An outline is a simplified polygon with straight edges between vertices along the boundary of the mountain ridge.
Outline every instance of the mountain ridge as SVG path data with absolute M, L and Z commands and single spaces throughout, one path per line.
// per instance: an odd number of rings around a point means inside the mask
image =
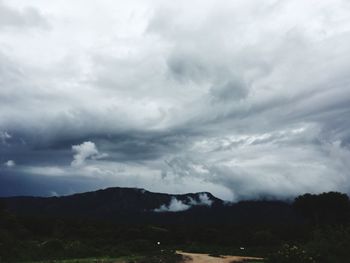
M 233 203 L 228 203 L 216 197 L 209 192 L 203 192 L 180 194 L 154 193 L 141 188 L 110 187 L 110 188 L 64 196 L 56 197 L 31 197 L 25 196 L 0 198 L 0 199 L 11 212 L 20 216 L 35 216 L 55 218 L 73 218 L 107 220 L 123 223 L 159 223 L 163 224 L 172 223 L 215 223 L 250 222 L 254 223 L 257 219 L 260 222 L 281 222 L 295 219 L 295 215 L 290 204 L 279 201 L 253 201 Z

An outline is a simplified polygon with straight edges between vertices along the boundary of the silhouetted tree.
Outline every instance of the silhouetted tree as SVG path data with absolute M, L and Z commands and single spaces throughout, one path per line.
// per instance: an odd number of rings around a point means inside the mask
M 5 206 L 4 202 L 0 200 L 0 214 L 2 214 L 5 210 Z
M 312 223 L 345 223 L 349 221 L 350 209 L 350 204 L 349 197 L 345 194 L 340 193 L 336 192 L 329 192 L 327 193 L 323 193 L 318 195 L 308 194 L 303 195 L 296 198 L 293 205 L 296 211 Z

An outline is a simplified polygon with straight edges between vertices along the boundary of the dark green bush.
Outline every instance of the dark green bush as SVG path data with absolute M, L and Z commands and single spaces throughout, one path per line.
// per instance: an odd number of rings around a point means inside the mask
M 315 259 L 308 253 L 302 248 L 295 245 L 292 245 L 284 244 L 281 249 L 274 253 L 270 255 L 267 261 L 267 263 L 316 263 Z

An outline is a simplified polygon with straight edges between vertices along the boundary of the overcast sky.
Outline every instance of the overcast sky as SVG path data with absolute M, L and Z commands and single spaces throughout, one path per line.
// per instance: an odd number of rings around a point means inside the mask
M 338 191 L 350 193 L 350 2 L 346 0 L 243 0 L 239 1 L 209 0 L 164 1 L 66 0 L 55 1 L 37 0 L 0 0 L 0 196 L 17 195 L 61 195 L 113 186 L 141 187 L 151 191 L 176 193 L 208 191 L 221 198 L 235 201 L 249 198 L 270 197 L 287 198 L 307 192 Z

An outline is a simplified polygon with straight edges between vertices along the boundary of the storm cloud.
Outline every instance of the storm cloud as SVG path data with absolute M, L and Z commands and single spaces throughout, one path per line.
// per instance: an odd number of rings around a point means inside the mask
M 237 1 L 127 1 L 61 1 L 48 4 L 45 0 L 30 1 L 2 0 L 0 6 L 0 164 L 0 195 L 36 194 L 40 195 L 65 194 L 111 186 L 135 186 L 149 190 L 176 193 L 208 191 L 226 200 L 236 200 L 264 197 L 288 198 L 305 192 L 340 191 L 350 193 L 350 121 L 350 4 L 347 0 L 323 1 L 255 1 L 251 0 Z

